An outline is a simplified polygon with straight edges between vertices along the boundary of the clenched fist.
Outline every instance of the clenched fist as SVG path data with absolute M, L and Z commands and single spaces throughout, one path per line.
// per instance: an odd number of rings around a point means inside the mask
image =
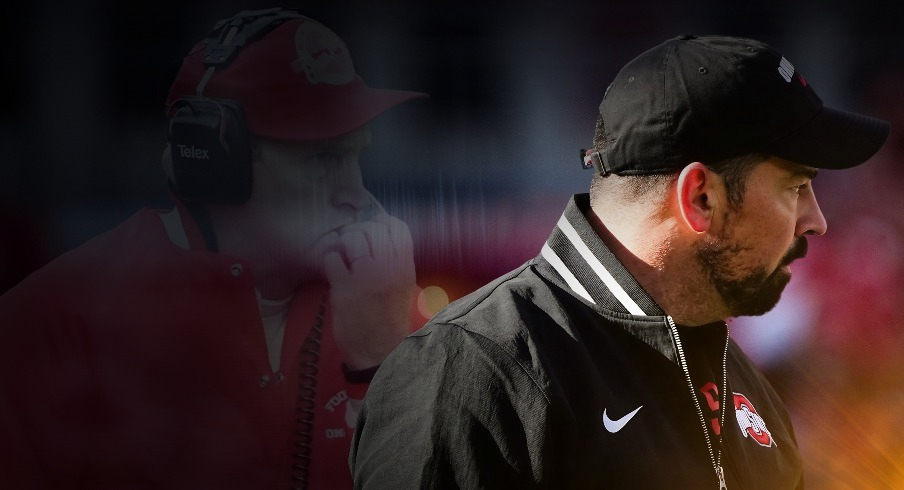
M 366 369 L 380 364 L 394 347 L 410 332 L 409 313 L 416 288 L 412 238 L 408 226 L 400 220 L 381 211 L 369 220 L 346 225 L 338 230 L 338 247 L 324 256 L 324 273 L 330 285 L 330 296 L 334 335 L 346 366 L 353 370 Z

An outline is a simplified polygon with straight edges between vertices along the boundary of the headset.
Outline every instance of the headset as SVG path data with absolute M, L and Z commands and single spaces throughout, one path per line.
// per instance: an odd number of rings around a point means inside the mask
M 205 46 L 202 60 L 207 69 L 197 86 L 195 95 L 182 97 L 174 102 L 169 111 L 171 115 L 167 131 L 167 140 L 170 146 L 171 168 L 167 171 L 171 189 L 181 200 L 208 203 L 241 205 L 250 198 L 252 189 L 252 143 L 241 106 L 234 100 L 207 97 L 203 95 L 204 89 L 217 69 L 227 66 L 234 58 L 237 52 L 283 22 L 293 19 L 311 20 L 294 9 L 272 8 L 260 10 L 243 11 L 232 17 L 218 21 L 204 42 Z

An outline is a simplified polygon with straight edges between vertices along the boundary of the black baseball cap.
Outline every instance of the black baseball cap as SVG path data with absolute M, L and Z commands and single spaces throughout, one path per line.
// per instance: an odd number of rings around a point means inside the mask
M 694 161 L 706 163 L 754 152 L 764 153 L 816 168 L 841 169 L 859 165 L 874 155 L 887 138 L 891 125 L 886 121 L 825 106 L 805 78 L 790 62 L 768 45 L 752 39 L 720 36 L 698 36 L 686 34 L 667 41 L 643 53 L 624 66 L 607 89 L 599 108 L 607 141 L 604 151 L 585 156 L 585 166 L 595 165 L 601 174 L 637 175 L 673 172 Z

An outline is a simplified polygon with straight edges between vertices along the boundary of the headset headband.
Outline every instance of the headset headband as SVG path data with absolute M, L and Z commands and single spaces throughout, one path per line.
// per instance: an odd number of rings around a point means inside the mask
M 222 19 L 215 24 L 212 32 L 205 41 L 204 55 L 202 61 L 208 68 L 197 86 L 196 93 L 197 97 L 203 97 L 203 90 L 213 74 L 216 68 L 228 65 L 233 59 L 239 50 L 269 30 L 276 24 L 292 19 L 299 19 L 312 20 L 293 9 L 272 8 L 268 9 L 243 11 L 230 18 Z

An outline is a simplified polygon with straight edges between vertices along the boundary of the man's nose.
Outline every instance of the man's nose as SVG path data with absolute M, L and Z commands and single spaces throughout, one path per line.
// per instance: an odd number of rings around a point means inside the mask
M 373 198 L 370 192 L 365 188 L 361 171 L 356 158 L 354 161 L 344 161 L 339 169 L 333 174 L 331 204 L 336 207 L 347 207 L 356 212 L 360 211 L 370 205 Z
M 810 192 L 807 193 L 806 201 L 802 204 L 803 208 L 795 231 L 797 236 L 806 235 L 822 235 L 826 233 L 827 229 L 827 222 L 820 208 L 815 195 L 811 186 Z

